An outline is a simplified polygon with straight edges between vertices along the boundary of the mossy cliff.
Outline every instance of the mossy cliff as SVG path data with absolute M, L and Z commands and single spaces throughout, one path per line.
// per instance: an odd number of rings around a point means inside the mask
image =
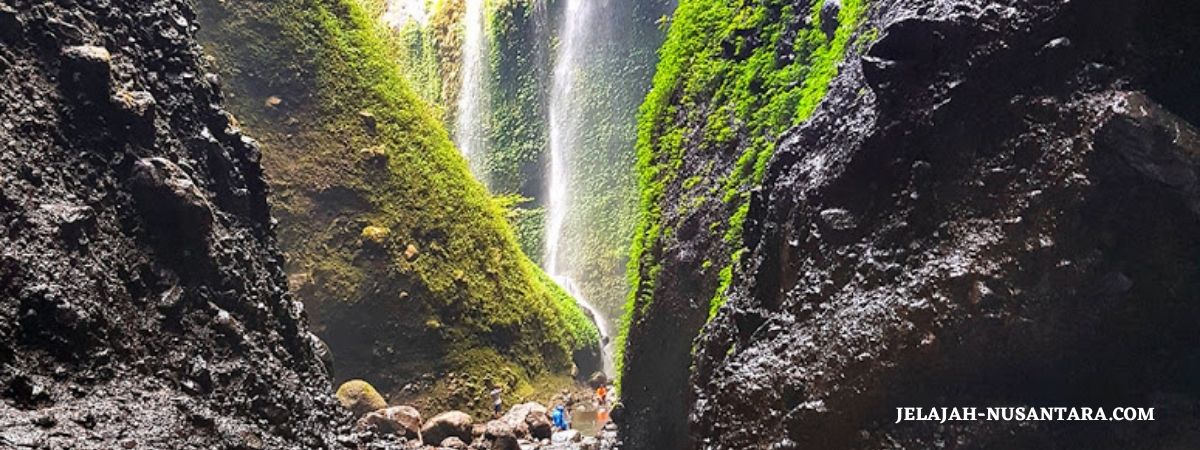
M 742 247 L 740 239 L 751 187 L 757 185 L 783 131 L 805 120 L 821 100 L 843 57 L 858 50 L 851 42 L 866 10 L 866 0 L 769 1 L 746 3 L 706 0 L 682 0 L 672 18 L 650 93 L 641 108 L 638 121 L 637 164 L 641 192 L 640 217 L 632 247 L 629 275 L 631 288 L 618 339 L 621 390 L 631 424 L 654 420 L 655 427 L 627 427 L 625 437 L 636 448 L 659 448 L 687 441 L 687 395 L 693 338 L 722 302 Z
M 486 133 L 488 148 L 484 165 L 492 191 L 518 196 L 523 201 L 513 204 L 513 222 L 523 249 L 539 263 L 544 259 L 546 211 L 544 207 L 545 174 L 548 163 L 548 129 L 546 124 L 549 83 L 552 71 L 551 47 L 552 17 L 546 2 L 526 0 L 500 0 L 487 3 L 485 18 L 488 47 L 488 101 L 490 105 L 490 118 Z
M 1195 328 L 1200 312 L 1200 132 L 1200 79 L 1195 68 L 1200 59 L 1200 3 L 1184 0 L 1055 2 L 901 1 L 871 2 L 867 18 L 815 111 L 776 142 L 734 245 L 746 247 L 720 304 L 695 346 L 689 404 L 690 436 L 707 449 L 1058 449 L 1199 448 L 1200 411 L 1190 407 L 1200 399 L 1200 355 Z M 1112 407 L 1134 405 L 1155 410 L 1156 421 L 1036 420 L 896 421 L 897 406 L 949 407 L 967 405 Z M 627 358 L 626 384 L 639 373 Z M 843 17 L 852 4 L 842 1 Z
M 334 354 L 336 379 L 366 378 L 393 401 L 414 399 L 428 407 L 485 408 L 484 381 L 489 378 L 505 385 L 514 398 L 529 392 L 533 382 L 572 370 L 572 354 L 596 345 L 598 335 L 569 297 L 562 296 L 520 250 L 502 210 L 470 173 L 435 114 L 407 85 L 397 61 L 396 34 L 379 23 L 373 9 L 353 0 L 289 0 L 278 2 L 200 2 L 201 37 L 225 79 L 232 109 L 245 127 L 260 136 L 292 288 L 308 307 L 315 331 L 326 340 Z
M 394 42 L 402 50 L 397 53 L 397 64 L 403 68 L 401 72 L 410 87 L 434 109 L 434 114 L 445 122 L 447 111 L 439 105 L 447 104 L 445 98 L 453 94 L 443 89 L 446 84 L 441 75 L 443 62 L 454 55 L 443 56 L 448 50 L 445 42 L 428 33 L 420 23 L 413 21 L 406 21 L 393 28 L 395 33 Z M 385 2 L 381 0 L 363 0 L 366 7 L 377 14 L 387 13 Z M 371 8 L 377 2 L 378 6 Z
M 562 248 L 570 249 L 559 256 L 560 267 L 573 276 L 580 293 L 600 308 L 610 321 L 619 316 L 626 296 L 625 271 L 630 243 L 637 216 L 637 182 L 634 145 L 637 110 L 648 90 L 668 16 L 676 5 L 672 0 L 636 1 L 594 2 L 583 41 L 583 56 L 577 63 L 572 115 L 578 138 L 566 156 L 571 198 L 570 212 L 564 223 Z M 481 125 L 488 150 L 476 156 L 482 159 L 477 168 L 493 193 L 505 196 L 521 247 L 537 262 L 544 256 L 548 167 L 550 159 L 548 109 L 565 2 L 561 0 L 499 0 L 485 3 L 487 121 Z M 459 71 L 463 0 L 448 0 L 437 3 L 429 24 L 419 27 L 415 20 L 400 27 L 403 34 L 419 28 L 437 44 L 441 86 L 445 95 L 429 100 L 439 102 L 447 112 L 447 124 L 453 123 L 456 96 L 462 81 Z M 405 47 L 405 60 L 420 60 L 420 52 L 411 45 Z M 428 64 L 413 68 L 423 74 Z

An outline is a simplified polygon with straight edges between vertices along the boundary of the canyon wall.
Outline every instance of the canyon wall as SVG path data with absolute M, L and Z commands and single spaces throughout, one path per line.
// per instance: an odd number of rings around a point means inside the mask
M 679 448 L 691 440 L 688 430 L 688 379 L 692 362 L 693 341 L 706 321 L 723 304 L 736 262 L 744 252 L 740 238 L 749 208 L 750 193 L 762 177 L 780 134 L 810 116 L 820 101 L 844 54 L 858 52 L 863 42 L 859 29 L 865 9 L 864 2 L 846 0 L 839 9 L 822 14 L 822 2 L 770 1 L 748 4 L 706 0 L 682 0 L 673 16 L 653 82 L 638 119 L 637 161 L 641 198 L 629 269 L 631 286 L 618 340 L 621 393 L 629 426 L 623 429 L 624 437 L 633 448 Z
M 330 378 L 299 302 L 287 292 L 257 143 L 242 134 L 223 104 L 219 78 L 207 68 L 195 39 L 196 21 L 190 9 L 175 1 L 57 2 L 5 0 L 0 9 L 0 448 L 336 448 L 335 436 L 349 420 L 331 398 Z
M 333 352 L 335 380 L 366 378 L 393 402 L 411 403 L 429 411 L 453 408 L 481 411 L 491 408 L 485 394 L 489 381 L 505 387 L 510 401 L 528 397 L 537 387 L 567 385 L 576 362 L 584 372 L 598 365 L 598 333 L 579 308 L 522 253 L 500 207 L 468 170 L 433 109 L 412 90 L 395 61 L 402 50 L 393 31 L 377 20 L 380 6 L 354 0 L 276 2 L 199 2 L 202 42 L 226 81 L 232 111 L 263 143 L 263 164 L 273 186 L 272 199 L 291 288 L 309 310 L 313 328 Z
M 639 296 L 635 295 L 622 377 L 623 431 L 632 448 L 961 448 L 1188 448 L 1196 446 L 1197 336 L 1194 330 L 1200 291 L 1200 140 L 1195 127 L 1200 80 L 1191 69 L 1200 57 L 1194 26 L 1200 7 L 1184 1 L 1004 2 L 947 1 L 825 2 L 801 20 L 788 5 L 707 7 L 684 1 L 674 19 L 654 89 L 643 111 L 641 142 L 652 145 L 642 172 L 652 217 L 642 227 Z M 804 45 L 805 27 L 819 29 L 836 44 L 846 36 L 821 95 L 787 103 L 778 127 L 725 129 L 725 120 L 747 109 L 736 96 L 711 95 L 711 86 L 742 82 L 752 102 L 774 98 L 772 76 Z M 1156 408 L 1155 422 L 895 422 L 896 406 L 1135 406 Z M 771 150 L 745 161 L 758 174 L 724 200 L 717 189 L 690 195 L 692 174 L 741 166 L 735 159 L 755 139 Z M 758 21 L 707 34 L 680 27 L 720 13 Z M 822 70 L 822 59 L 810 59 L 807 69 L 787 76 L 785 86 L 808 86 Z M 740 77 L 703 77 L 752 64 L 763 51 L 772 59 Z M 668 416 L 651 427 L 643 424 L 656 414 Z M 710 271 L 729 262 L 724 275 Z

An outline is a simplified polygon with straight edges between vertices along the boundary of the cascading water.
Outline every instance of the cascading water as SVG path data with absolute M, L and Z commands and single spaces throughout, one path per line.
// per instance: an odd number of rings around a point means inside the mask
M 456 107 L 454 140 L 461 153 L 467 160 L 474 175 L 486 184 L 486 171 L 482 169 L 482 160 L 486 152 L 484 134 L 481 124 L 485 123 L 488 106 L 485 85 L 486 77 L 484 59 L 486 48 L 484 28 L 484 0 L 465 0 L 463 22 L 463 37 L 461 49 L 461 82 Z
M 569 165 L 572 152 L 578 148 L 578 138 L 582 120 L 580 116 L 580 106 L 574 93 L 578 83 L 582 55 L 591 19 L 593 7 L 590 0 L 566 0 L 565 4 L 558 48 L 556 54 L 548 110 L 549 122 L 550 172 L 547 188 L 546 265 L 546 271 L 590 313 L 600 332 L 603 343 L 602 354 L 604 372 L 611 377 L 614 373 L 606 318 L 582 294 L 575 284 L 571 268 L 560 259 L 564 250 L 564 225 L 570 211 L 571 198 Z

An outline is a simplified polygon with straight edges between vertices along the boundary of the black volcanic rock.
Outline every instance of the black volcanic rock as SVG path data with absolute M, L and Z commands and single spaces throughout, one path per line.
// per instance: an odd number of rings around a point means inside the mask
M 901 1 L 875 4 L 864 30 L 878 26 L 881 35 L 861 57 L 850 55 L 818 113 L 783 139 L 752 207 L 745 235 L 751 254 L 737 271 L 728 302 L 705 329 L 694 359 L 691 425 L 697 448 L 956 449 L 1196 448 L 1200 443 L 1200 384 L 1200 301 L 1200 142 L 1197 138 L 1200 44 L 1194 24 L 1200 22 L 1200 8 L 1193 1 L 1081 2 Z M 895 422 L 898 406 L 1132 406 L 1156 408 L 1155 422 Z
M 348 420 L 332 400 L 329 378 L 315 352 L 300 305 L 288 295 L 266 201 L 266 189 L 255 143 L 231 128 L 213 77 L 204 75 L 189 8 L 172 0 L 55 2 L 6 0 L 0 7 L 0 448 L 110 449 L 115 448 L 340 448 L 334 437 Z

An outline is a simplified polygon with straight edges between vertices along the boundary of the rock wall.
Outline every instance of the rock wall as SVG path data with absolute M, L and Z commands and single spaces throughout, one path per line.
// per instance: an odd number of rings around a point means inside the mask
M 401 50 L 394 33 L 377 20 L 377 12 L 358 0 L 289 0 L 285 1 L 199 2 L 201 40 L 227 80 L 231 111 L 264 143 L 263 163 L 274 189 L 271 199 L 280 222 L 280 236 L 292 289 L 310 311 L 314 330 L 332 349 L 336 381 L 362 377 L 373 384 L 393 403 L 411 403 L 425 410 L 463 409 L 481 412 L 488 411 L 487 380 L 505 386 L 510 402 L 532 394 L 535 387 L 569 384 L 574 355 L 598 355 L 599 335 L 582 311 L 522 253 L 500 207 L 471 174 L 432 109 L 410 89 L 395 58 Z
M 570 212 L 565 219 L 561 248 L 569 249 L 559 256 L 561 272 L 571 274 L 579 291 L 609 319 L 609 328 L 614 329 L 627 293 L 625 273 L 631 236 L 637 217 L 637 181 L 635 148 L 637 109 L 650 84 L 667 20 L 677 3 L 673 0 L 607 0 L 591 2 L 581 60 L 577 61 L 571 111 L 574 140 L 565 162 L 571 198 Z M 537 263 L 544 257 L 550 156 L 548 104 L 551 90 L 566 1 L 556 0 L 505 0 L 486 3 L 487 61 L 485 88 L 489 117 L 483 128 L 488 151 L 475 155 L 491 193 L 507 196 L 509 216 L 523 250 Z M 448 92 L 456 91 L 461 83 L 457 62 L 461 35 L 461 1 L 440 2 L 425 33 L 438 42 L 441 76 Z M 449 97 L 439 100 L 451 117 L 456 106 Z M 423 73 L 426 66 L 417 65 L 406 68 L 407 73 Z M 404 60 L 412 60 L 417 52 L 406 49 Z M 402 33 L 412 33 L 415 23 L 403 27 Z
M 0 448 L 330 448 L 345 419 L 331 398 L 329 376 L 316 355 L 301 305 L 289 295 L 274 234 L 257 143 L 241 134 L 223 105 L 219 78 L 205 69 L 194 41 L 195 15 L 180 2 L 151 0 L 58 2 L 5 0 L 0 10 Z
M 693 342 L 708 319 L 724 301 L 735 263 L 744 252 L 740 237 L 749 207 L 749 193 L 762 177 L 778 136 L 813 113 L 845 52 L 859 49 L 856 33 L 864 10 L 862 1 L 844 1 L 828 15 L 821 14 L 824 1 L 733 2 L 713 0 L 681 0 L 675 14 L 666 20 L 670 27 L 653 82 L 638 119 L 637 161 L 641 198 L 629 269 L 631 286 L 618 341 L 621 397 L 626 408 L 623 438 L 634 448 L 679 448 L 691 440 L 688 429 L 689 391 Z
M 1189 1 L 1105 1 L 1079 2 L 875 1 L 861 31 L 872 41 L 863 54 L 849 54 L 817 113 L 781 139 L 759 191 L 753 194 L 741 243 L 752 250 L 736 269 L 728 301 L 704 331 L 695 355 L 689 408 L 696 448 L 893 448 L 922 449 L 1195 448 L 1200 442 L 1196 430 L 1200 362 L 1194 325 L 1200 317 L 1200 141 L 1197 132 L 1199 80 L 1192 69 L 1200 59 L 1199 6 Z M 1157 408 L 1155 422 L 947 422 L 894 423 L 897 406 L 1133 406 Z

